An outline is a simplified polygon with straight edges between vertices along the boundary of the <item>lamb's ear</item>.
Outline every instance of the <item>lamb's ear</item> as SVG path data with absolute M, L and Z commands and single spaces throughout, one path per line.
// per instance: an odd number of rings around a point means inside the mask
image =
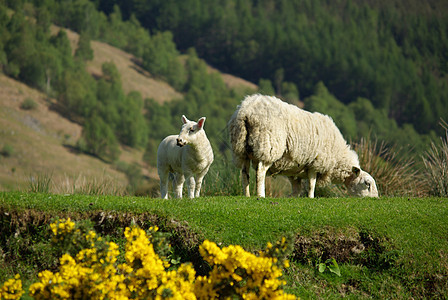
M 203 128 L 206 118 L 207 117 L 203 117 L 199 119 L 197 123 L 198 128 L 199 130 Z
M 361 171 L 360 168 L 354 166 L 353 168 L 352 166 L 352 172 L 357 176 L 355 177 L 359 176 Z
M 182 120 L 183 124 L 185 124 L 190 121 L 184 116 L 186 115 L 182 115 Z

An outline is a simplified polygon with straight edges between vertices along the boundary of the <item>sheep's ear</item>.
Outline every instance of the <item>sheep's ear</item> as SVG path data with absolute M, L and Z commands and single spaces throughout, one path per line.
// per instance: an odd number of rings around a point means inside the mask
M 189 120 L 184 116 L 186 115 L 182 115 L 182 120 L 183 124 L 186 124 Z
M 198 128 L 201 129 L 203 128 L 206 118 L 207 117 L 203 117 L 199 119 L 197 123 L 198 124 Z
M 352 172 L 357 176 L 359 176 L 361 170 L 360 169 L 360 168 L 354 166 L 353 168 L 352 166 Z

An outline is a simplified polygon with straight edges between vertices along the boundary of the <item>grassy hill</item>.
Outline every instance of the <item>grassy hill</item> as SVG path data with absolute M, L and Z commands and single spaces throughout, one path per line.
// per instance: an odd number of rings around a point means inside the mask
M 83 131 L 81 126 L 65 118 L 51 109 L 56 99 L 48 99 L 46 95 L 0 73 L 0 151 L 5 152 L 0 158 L 0 190 L 27 190 L 33 182 L 51 180 L 53 184 L 53 192 L 60 193 L 71 193 L 75 189 L 82 189 L 84 185 L 92 184 L 109 187 L 111 192 L 123 193 L 127 182 L 126 175 L 117 171 L 115 167 L 97 158 L 76 152 L 73 147 Z M 143 98 L 152 98 L 160 103 L 184 97 L 165 82 L 154 78 L 140 67 L 135 57 L 119 49 L 104 43 L 92 41 L 91 46 L 94 52 L 94 59 L 87 64 L 88 71 L 95 77 L 101 77 L 101 65 L 105 62 L 113 61 L 120 73 L 123 87 L 126 93 L 134 90 L 140 92 Z M 148 166 L 142 159 L 143 151 L 124 147 L 119 160 L 129 163 L 134 163 L 141 167 L 143 175 L 153 180 L 157 178 L 156 170 Z M 229 88 L 237 89 L 242 87 L 257 88 L 253 84 L 228 74 L 223 74 L 223 80 Z M 66 30 L 73 49 L 76 49 L 79 36 L 72 31 Z M 25 100 L 35 102 L 35 109 L 22 109 L 21 105 Z M 51 31 L 56 34 L 59 27 L 53 26 Z M 210 72 L 218 72 L 217 70 L 210 68 Z
M 198 247 L 206 238 L 222 247 L 236 244 L 254 252 L 264 249 L 267 243 L 286 237 L 292 248 L 288 257 L 291 261 L 291 267 L 284 271 L 287 282 L 286 290 L 305 299 L 433 299 L 445 299 L 448 292 L 447 278 L 448 274 L 448 218 L 448 203 L 446 198 L 429 197 L 423 198 L 393 197 L 371 198 L 322 198 L 318 199 L 300 198 L 266 198 L 262 199 L 230 196 L 164 200 L 133 197 L 35 194 L 31 193 L 10 193 L 0 192 L 0 214 L 4 216 L 0 228 L 4 234 L 0 240 L 4 255 L 0 256 L 0 283 L 18 272 L 25 278 L 33 279 L 40 270 L 53 267 L 57 260 L 49 249 L 48 225 L 55 216 L 62 218 L 70 217 L 77 222 L 88 219 L 94 223 L 96 232 L 122 244 L 123 229 L 135 223 L 146 229 L 157 224 L 162 232 L 168 234 L 173 250 L 169 258 L 184 262 L 193 262 L 197 268 L 203 266 L 197 252 Z M 341 277 L 328 271 L 320 272 L 317 267 L 332 257 L 338 262 Z M 5 238 L 12 235 L 18 237 L 10 242 Z

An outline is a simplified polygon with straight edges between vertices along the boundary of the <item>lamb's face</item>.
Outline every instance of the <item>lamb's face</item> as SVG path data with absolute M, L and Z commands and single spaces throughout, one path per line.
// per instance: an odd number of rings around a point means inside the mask
M 182 119 L 183 124 L 182 126 L 179 135 L 177 139 L 177 145 L 181 147 L 182 147 L 188 144 L 194 144 L 198 137 L 198 134 L 203 128 L 206 117 L 203 117 L 196 122 L 188 120 L 183 114 Z
M 378 192 L 375 180 L 370 174 L 357 168 L 354 168 L 354 177 L 351 178 L 347 185 L 349 191 L 353 196 L 362 197 L 378 197 Z

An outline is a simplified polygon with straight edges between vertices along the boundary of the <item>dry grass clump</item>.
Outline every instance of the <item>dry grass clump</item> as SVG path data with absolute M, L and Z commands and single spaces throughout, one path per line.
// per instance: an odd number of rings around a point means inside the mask
M 127 194 L 125 184 L 121 184 L 118 180 L 108 176 L 103 176 L 100 178 L 92 177 L 88 177 L 80 174 L 76 177 L 66 175 L 62 177 L 54 178 L 52 174 L 39 174 L 36 176 L 30 176 L 29 181 L 29 185 L 28 192 L 41 193 L 68 194 L 97 195 L 117 195 L 122 196 Z
M 430 149 L 426 151 L 422 157 L 425 168 L 425 180 L 430 190 L 430 194 L 436 196 L 448 197 L 448 125 L 446 121 L 441 121 L 441 125 L 445 130 L 445 137 L 440 138 L 441 143 L 439 144 L 432 142 Z
M 362 138 L 360 142 L 354 145 L 355 150 L 359 156 L 360 163 L 363 169 L 371 174 L 375 178 L 380 196 L 411 196 L 420 197 L 428 195 L 428 190 L 427 183 L 423 180 L 421 175 L 415 165 L 415 161 L 407 155 L 403 155 L 403 151 L 395 146 L 388 147 L 385 143 Z

